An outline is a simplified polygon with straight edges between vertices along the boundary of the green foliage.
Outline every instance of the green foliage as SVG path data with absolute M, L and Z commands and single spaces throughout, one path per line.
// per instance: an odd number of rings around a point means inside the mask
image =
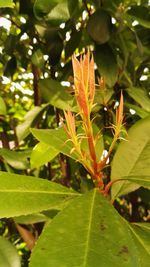
M 1 85 L 0 96 L 0 233 L 0 266 L 9 267 L 51 267 L 68 267 L 79 266 L 88 267 L 101 266 L 148 267 L 150 255 L 149 229 L 150 187 L 150 61 L 149 43 L 150 27 L 149 1 L 94 0 L 26 0 L 22 1 L 0 0 L 0 81 Z M 75 97 L 76 90 L 73 78 L 78 82 L 80 66 L 73 77 L 72 56 L 76 55 L 78 59 L 89 50 L 93 52 L 94 60 L 96 90 L 91 114 L 89 119 L 90 123 L 86 129 L 86 118 L 83 124 L 82 112 Z M 76 121 L 77 141 L 81 151 L 76 151 L 67 127 L 64 115 L 64 110 L 66 115 L 70 106 L 70 113 L 71 125 Z M 91 124 L 91 128 L 96 157 L 96 163 L 99 163 L 99 169 L 94 166 L 95 161 L 91 159 L 88 138 L 85 134 L 85 128 L 88 133 Z M 119 103 L 121 91 L 124 99 L 124 112 Z M 29 253 L 30 241 L 35 245 L 33 252 Z M 99 175 L 103 184 L 103 189 L 95 178 Z M 84 97 L 80 88 L 79 95 L 84 104 Z M 86 74 L 87 81 L 93 76 L 90 68 L 89 78 Z M 115 134 L 119 128 L 119 135 Z M 20 225 L 22 230 L 18 233 Z M 90 93 L 86 98 L 90 99 Z

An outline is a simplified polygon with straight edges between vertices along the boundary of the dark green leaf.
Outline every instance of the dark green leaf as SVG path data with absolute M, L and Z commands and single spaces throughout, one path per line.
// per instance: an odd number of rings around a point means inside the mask
M 90 16 L 87 26 L 87 31 L 91 38 L 98 44 L 103 44 L 107 42 L 110 38 L 112 28 L 111 19 L 110 15 L 104 10 L 100 8 L 95 13 Z
M 102 77 L 104 77 L 106 81 L 106 85 L 107 83 L 109 87 L 112 87 L 115 83 L 117 80 L 118 73 L 118 69 L 116 59 L 112 50 L 108 44 L 104 45 L 102 45 L 96 46 L 95 56 L 95 60 L 98 67 L 98 69 Z

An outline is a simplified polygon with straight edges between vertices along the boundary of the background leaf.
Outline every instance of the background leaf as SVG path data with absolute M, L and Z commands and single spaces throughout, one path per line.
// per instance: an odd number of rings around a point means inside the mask
M 5 8 L 6 7 L 13 8 L 14 6 L 13 0 L 1 0 L 0 3 L 0 8 Z
M 150 112 L 150 99 L 144 88 L 140 88 L 132 87 L 127 89 L 127 93 L 139 104 L 140 104 L 140 105 L 145 111 Z
M 100 75 L 104 78 L 109 87 L 112 87 L 115 83 L 117 80 L 118 73 L 118 69 L 116 59 L 113 52 L 111 48 L 108 44 L 104 44 L 106 45 L 102 45 L 96 46 L 95 57 L 96 64 L 97 64 Z

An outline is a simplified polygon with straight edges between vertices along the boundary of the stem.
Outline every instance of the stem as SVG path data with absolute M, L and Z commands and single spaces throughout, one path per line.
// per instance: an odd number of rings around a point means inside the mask
M 41 102 L 40 97 L 38 84 L 39 78 L 39 71 L 37 67 L 33 64 L 32 65 L 33 81 L 34 97 L 34 105 L 36 106 L 40 106 Z

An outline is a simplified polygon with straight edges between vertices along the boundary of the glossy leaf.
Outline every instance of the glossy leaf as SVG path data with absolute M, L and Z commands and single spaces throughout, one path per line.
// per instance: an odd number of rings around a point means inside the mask
M 111 34 L 112 25 L 111 22 L 111 18 L 109 14 L 104 10 L 100 8 L 98 10 L 90 16 L 87 26 L 87 31 L 91 38 L 98 44 L 102 44 L 106 43 L 109 39 Z
M 132 87 L 127 89 L 127 93 L 139 104 L 140 104 L 140 105 L 145 111 L 150 112 L 150 97 L 149 99 L 148 95 L 144 89 L 145 88 L 140 88 Z
M 56 183 L 34 177 L 26 176 L 3 172 L 0 172 L 0 185 L 1 183 L 0 192 L 0 207 L 1 205 L 0 213 L 0 217 L 11 217 L 30 214 L 43 211 L 43 210 L 54 209 L 62 207 L 68 199 L 78 195 L 77 193 Z
M 53 266 L 58 267 L 62 266 L 69 267 L 83 266 L 84 267 L 96 267 L 100 265 L 101 267 L 111 266 L 120 267 L 120 263 L 122 267 L 140 267 L 137 255 L 137 252 L 127 225 L 124 221 L 111 205 L 106 198 L 105 198 L 96 190 L 92 190 L 84 195 L 73 200 L 67 208 L 65 209 L 54 218 L 51 223 L 46 226 L 36 246 L 33 251 L 30 262 L 30 267 L 39 267 L 43 266 L 46 267 Z M 43 250 L 45 254 L 43 258 Z
M 147 117 L 147 118 L 140 120 L 131 127 L 128 133 L 127 137 L 127 141 L 122 141 L 118 147 L 117 151 L 114 157 L 114 159 L 112 163 L 111 180 L 120 179 L 121 179 L 125 176 L 129 176 L 136 177 L 144 176 L 148 178 L 150 173 L 150 156 L 149 158 L 150 150 L 150 117 Z M 132 191 L 140 187 L 131 183 L 129 185 L 124 191 L 123 186 L 124 182 L 118 182 L 113 184 L 112 191 L 112 197 L 114 198 L 119 195 L 122 195 Z
M 7 8 L 5 7 L 13 8 L 14 6 L 13 0 L 1 0 L 0 3 L 0 8 Z
M 135 224 L 130 224 L 129 227 L 132 234 L 135 245 L 137 248 L 138 253 L 139 255 L 141 267 L 143 266 L 145 267 L 149 267 L 150 251 L 150 224 L 146 223 L 133 223 Z
M 112 50 L 108 44 L 104 45 L 102 45 L 96 46 L 95 56 L 95 60 L 99 70 L 100 74 L 105 80 L 109 87 L 112 87 L 115 83 L 117 80 L 118 73 L 118 69 L 116 59 L 114 55 Z
M 71 142 L 66 140 L 68 140 L 68 139 L 67 135 L 63 128 L 59 128 L 55 129 L 51 129 L 49 130 L 41 129 L 31 129 L 32 134 L 41 142 L 42 142 L 52 147 L 58 151 L 70 157 L 71 157 L 76 160 L 78 159 L 78 154 L 77 156 L 76 152 L 71 153 L 71 151 L 73 147 Z
M 39 167 L 43 165 L 49 161 L 50 161 L 58 155 L 59 151 L 56 149 L 54 147 L 42 142 L 39 142 L 34 148 L 31 154 L 30 162 L 31 164 L 31 168 L 35 168 Z
M 15 247 L 7 240 L 1 236 L 0 237 L 0 266 L 3 267 L 21 267 L 20 257 L 19 256 Z
M 6 115 L 7 111 L 6 109 L 6 105 L 2 97 L 0 97 L 0 115 Z
M 22 151 L 15 151 L 7 149 L 1 148 L 0 149 L 0 156 L 12 167 L 16 169 L 24 170 L 28 168 L 29 168 L 29 162 L 28 158 L 30 157 L 31 152 L 30 150 Z

